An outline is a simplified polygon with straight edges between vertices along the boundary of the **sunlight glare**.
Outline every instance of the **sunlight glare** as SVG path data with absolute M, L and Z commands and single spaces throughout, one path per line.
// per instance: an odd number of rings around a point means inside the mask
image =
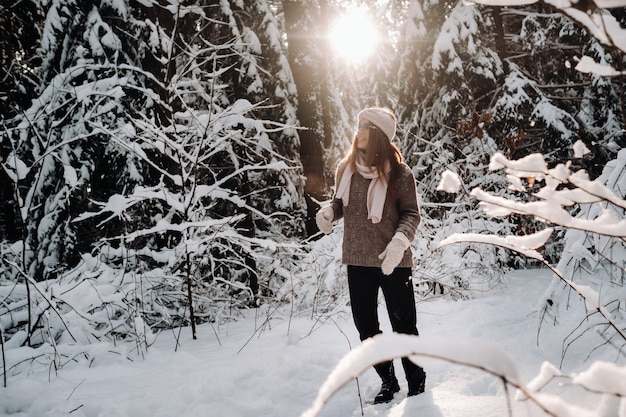
M 378 42 L 378 35 L 372 22 L 364 8 L 339 17 L 330 33 L 330 40 L 336 52 L 342 57 L 353 63 L 357 63 L 373 53 L 377 46 Z

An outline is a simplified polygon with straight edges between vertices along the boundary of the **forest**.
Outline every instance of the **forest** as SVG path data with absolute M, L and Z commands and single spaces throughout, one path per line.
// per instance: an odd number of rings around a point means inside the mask
M 345 296 L 332 276 L 345 273 L 314 223 L 315 212 L 333 195 L 335 168 L 350 146 L 359 109 L 370 106 L 389 107 L 398 118 L 397 144 L 416 177 L 422 215 L 419 238 L 414 242 L 416 295 L 420 298 L 443 297 L 458 301 L 503 284 L 503 272 L 547 266 L 557 275 L 540 308 L 543 323 L 555 322 L 568 311 L 571 294 L 588 301 L 589 317 L 601 316 L 574 329 L 566 346 L 597 331 L 596 350 L 617 349 L 621 358 L 626 341 L 624 316 L 626 153 L 625 59 L 626 55 L 626 5 L 623 1 L 411 0 L 382 1 L 298 0 L 99 0 L 21 0 L 0 5 L 0 123 L 0 334 L 5 388 L 30 362 L 6 363 L 5 352 L 22 347 L 54 351 L 54 368 L 81 355 L 64 353 L 64 346 L 88 346 L 98 342 L 131 343 L 140 357 L 150 349 L 152 335 L 167 330 L 187 328 L 196 339 L 196 325 L 235 321 L 251 308 L 285 306 L 312 317 L 325 317 Z M 356 41 L 341 51 L 339 41 L 361 29 Z M 359 45 L 362 55 L 349 55 Z

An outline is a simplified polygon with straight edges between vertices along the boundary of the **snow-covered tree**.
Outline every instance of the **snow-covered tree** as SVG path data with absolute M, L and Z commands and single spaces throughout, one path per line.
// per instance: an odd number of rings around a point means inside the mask
M 576 69 L 577 64 L 584 56 L 591 57 L 601 65 L 610 65 L 621 61 L 614 47 L 598 40 L 594 31 L 580 24 L 568 14 L 547 3 L 538 2 L 518 8 L 506 8 L 501 11 L 506 41 L 505 48 L 506 79 L 495 98 L 494 117 L 490 132 L 495 138 L 498 134 L 502 149 L 511 157 L 522 157 L 533 152 L 543 153 L 553 164 L 571 159 L 572 144 L 580 138 L 593 152 L 585 161 L 585 167 L 593 177 L 599 175 L 605 163 L 614 157 L 620 142 L 620 128 L 623 124 L 623 113 L 619 108 L 622 94 L 618 78 L 590 76 Z
M 303 234 L 302 181 L 294 114 L 294 90 L 275 19 L 266 2 L 247 3 L 245 11 L 238 2 L 161 8 L 156 4 L 107 3 L 99 7 L 60 1 L 49 4 L 42 36 L 42 93 L 2 137 L 12 143 L 12 151 L 2 162 L 17 194 L 25 229 L 23 244 L 6 250 L 21 250 L 8 265 L 13 277 L 39 281 L 55 279 L 77 280 L 77 289 L 89 284 L 98 293 L 100 286 L 113 287 L 114 296 L 86 309 L 103 313 L 95 316 L 75 307 L 85 319 L 83 342 L 98 338 L 145 334 L 144 324 L 157 329 L 194 321 L 223 319 L 224 306 L 243 306 L 256 299 L 260 285 L 268 295 L 281 283 L 272 281 L 272 271 L 283 260 L 294 256 L 267 256 L 289 238 Z M 34 344 L 64 332 L 57 324 L 47 326 L 47 337 L 39 321 L 29 320 L 25 335 L 38 333 Z M 45 298 L 27 297 L 37 315 L 48 308 Z M 13 332 L 24 323 L 11 319 L 4 325 Z M 66 294 L 62 305 L 72 310 L 73 295 Z M 267 65 L 260 56 L 275 57 Z M 263 20 L 249 20 L 261 13 Z
M 492 18 L 489 9 L 448 2 L 410 2 L 407 18 L 401 29 L 397 79 L 401 131 L 399 135 L 403 151 L 416 176 L 424 214 L 424 222 L 421 232 L 425 239 L 418 240 L 420 258 L 416 275 L 422 278 L 425 291 L 441 291 L 461 295 L 464 289 L 483 287 L 495 284 L 488 277 L 507 264 L 506 255 L 498 250 L 476 247 L 452 248 L 445 255 L 434 251 L 434 245 L 457 226 L 460 230 L 510 230 L 510 224 L 486 220 L 465 194 L 453 195 L 437 189 L 441 173 L 448 169 L 464 178 L 466 188 L 484 181 L 489 154 L 499 149 L 497 143 L 487 130 L 491 117 L 491 98 L 503 71 L 502 64 L 495 50 Z
M 11 127 L 3 132 L 3 140 L 11 144 L 11 153 L 4 158 L 4 171 L 12 178 L 13 200 L 20 208 L 19 215 L 23 229 L 23 271 L 38 281 L 54 277 L 65 267 L 76 264 L 79 254 L 80 236 L 72 220 L 85 206 L 87 192 L 96 163 L 95 156 L 103 138 L 100 126 L 115 122 L 119 108 L 110 103 L 122 93 L 120 84 L 125 82 L 110 64 L 116 60 L 115 51 L 121 47 L 112 27 L 103 21 L 97 9 L 86 5 L 80 6 L 72 2 L 52 2 L 47 9 L 40 44 L 41 67 L 37 68 L 41 79 L 37 99 L 25 110 L 9 122 Z M 89 36 L 96 33 L 100 36 Z
M 612 314 L 618 317 L 623 315 L 624 309 L 622 297 L 623 289 L 626 284 L 625 273 L 626 248 L 624 242 L 624 238 L 615 227 L 616 234 L 608 234 L 590 229 L 569 228 L 564 236 L 564 248 L 556 269 L 577 285 L 590 288 L 598 293 L 598 301 Z M 583 308 L 578 304 L 580 300 L 573 292 L 572 286 L 563 285 L 556 278 L 545 295 L 542 307 L 545 319 L 557 324 L 565 313 L 571 310 L 575 311 L 588 310 L 586 314 L 593 314 L 593 309 Z M 577 221 L 584 223 L 594 223 L 599 224 L 604 221 L 610 224 L 625 218 L 625 209 L 610 199 L 599 198 L 591 204 L 582 204 L 574 211 Z M 596 181 L 623 201 L 626 194 L 626 152 L 621 149 L 617 158 L 606 165 L 602 174 Z M 581 338 L 599 334 L 611 345 L 616 346 L 622 345 L 625 341 L 615 340 L 615 336 L 604 320 L 596 320 L 592 317 L 585 319 L 577 329 L 573 330 L 566 342 L 571 343 Z M 578 146 L 583 147 L 582 142 L 578 142 Z M 593 328 L 598 332 L 589 332 Z
M 617 288 L 623 288 L 623 238 L 618 226 L 623 217 L 623 151 L 612 162 L 606 163 L 620 149 L 624 139 L 623 87 L 613 66 L 622 68 L 626 46 L 623 40 L 623 11 L 618 3 L 606 5 L 617 9 L 596 10 L 592 4 L 536 4 L 521 12 L 514 9 L 509 10 L 522 41 L 522 50 L 507 59 L 508 69 L 507 81 L 496 105 L 496 119 L 508 134 L 504 148 L 508 155 L 524 156 L 536 150 L 544 153 L 548 162 L 542 170 L 528 170 L 525 175 L 511 175 L 519 179 L 509 187 L 519 192 L 533 192 L 527 204 L 508 201 L 512 206 L 533 208 L 512 212 L 532 215 L 526 217 L 538 219 L 532 228 L 543 228 L 545 222 L 563 226 L 566 232 L 555 246 L 564 245 L 563 253 L 547 248 L 545 257 L 557 263 L 558 277 L 549 288 L 541 305 L 541 317 L 559 322 L 564 310 L 580 318 L 580 323 L 564 341 L 565 350 L 575 341 L 598 333 L 604 340 L 598 343 L 598 351 L 603 344 L 621 346 L 625 343 L 619 319 L 623 314 L 623 306 Z M 558 200 L 563 208 L 559 211 L 539 210 L 543 203 L 572 192 L 572 197 Z M 548 184 L 537 182 L 547 171 L 551 177 Z M 604 167 L 596 185 L 588 181 L 587 175 L 594 179 Z M 569 168 L 586 168 L 569 176 Z M 546 59 L 528 61 L 528 57 L 546 56 Z M 584 301 L 578 309 L 568 308 L 579 301 Z M 604 227 L 603 223 L 611 224 L 611 230 Z

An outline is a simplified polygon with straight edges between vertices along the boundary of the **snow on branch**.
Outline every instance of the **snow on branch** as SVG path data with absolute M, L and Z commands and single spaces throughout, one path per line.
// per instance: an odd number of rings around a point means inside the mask
M 626 71 L 619 71 L 615 69 L 611 66 L 598 63 L 594 61 L 591 57 L 587 56 L 583 56 L 578 59 L 578 63 L 575 67 L 576 70 L 583 73 L 591 73 L 596 74 L 602 76 L 611 77 L 615 77 L 626 74 Z
M 403 334 L 395 333 L 391 334 L 381 334 L 368 339 L 356 348 L 347 353 L 339 362 L 319 389 L 318 394 L 311 407 L 303 413 L 300 417 L 314 417 L 318 415 L 324 406 L 336 392 L 354 378 L 358 376 L 374 364 L 384 361 L 402 357 L 410 357 L 414 362 L 420 357 L 435 358 L 480 369 L 492 374 L 502 377 L 516 386 L 521 387 L 520 377 L 514 362 L 506 353 L 493 344 L 476 341 L 452 341 L 448 338 L 437 339 Z
M 437 250 L 445 246 L 457 243 L 483 243 L 498 246 L 518 252 L 528 257 L 539 260 L 543 260 L 543 256 L 536 250 L 542 247 L 552 234 L 553 228 L 547 228 L 539 232 L 525 236 L 510 236 L 502 237 L 493 235 L 470 233 L 462 233 L 454 234 L 443 240 L 437 246 Z
M 394 333 L 392 334 L 381 334 L 366 340 L 360 345 L 346 354 L 339 362 L 319 389 L 318 394 L 310 408 L 301 413 L 301 417 L 316 417 L 335 393 L 353 379 L 357 377 L 374 364 L 384 361 L 409 356 L 415 363 L 421 358 L 436 359 L 481 370 L 497 377 L 504 383 L 518 389 L 516 400 L 529 400 L 550 416 L 576 416 L 587 415 L 587 411 L 569 400 L 542 391 L 555 377 L 563 377 L 560 371 L 550 364 L 544 364 L 536 377 L 527 383 L 523 383 L 514 361 L 509 355 L 494 344 L 475 340 L 453 340 L 449 338 L 435 338 Z M 610 364 L 594 364 L 585 372 L 570 377 L 573 383 L 599 393 L 614 393 L 624 396 L 624 384 L 616 384 L 616 381 L 623 381 L 626 374 L 626 369 Z M 610 379 L 605 378 L 610 374 Z
M 506 216 L 513 213 L 532 216 L 542 221 L 567 228 L 581 230 L 613 237 L 626 238 L 626 219 L 618 219 L 612 211 L 604 210 L 598 217 L 591 219 L 575 218 L 564 208 L 580 204 L 587 204 L 605 201 L 626 209 L 626 201 L 618 196 L 609 188 L 597 181 L 590 181 L 586 172 L 582 170 L 572 173 L 569 168 L 570 164 L 560 164 L 549 170 L 541 154 L 533 154 L 516 161 L 510 161 L 502 153 L 496 153 L 491 159 L 490 170 L 498 170 L 504 168 L 510 183 L 510 188 L 520 192 L 527 191 L 521 179 L 529 179 L 533 184 L 537 181 L 545 181 L 545 185 L 537 192 L 532 194 L 539 200 L 529 202 L 515 201 L 489 193 L 478 187 L 472 190 L 471 195 L 478 199 L 486 214 L 496 217 Z
M 626 369 L 613 363 L 599 361 L 593 363 L 588 369 L 574 376 L 572 380 L 575 384 L 582 386 L 588 390 L 595 392 L 601 392 L 616 395 L 622 397 L 626 397 Z

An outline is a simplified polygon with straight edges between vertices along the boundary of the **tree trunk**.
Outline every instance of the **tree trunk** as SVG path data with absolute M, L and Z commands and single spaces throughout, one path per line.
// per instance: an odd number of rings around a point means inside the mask
M 321 99 L 323 134 L 323 144 L 325 148 L 329 148 L 332 143 L 332 129 L 330 111 L 329 79 L 331 72 L 327 59 L 320 59 L 320 68 L 322 72 L 321 76 L 320 93 Z M 329 24 L 330 16 L 328 15 L 327 0 L 320 0 L 321 23 L 320 27 L 323 28 L 324 34 L 328 34 L 330 30 Z M 322 56 L 330 56 L 331 50 L 328 38 L 325 36 L 320 37 L 320 48 L 322 52 Z
M 501 11 L 502 7 L 495 6 L 491 7 L 492 13 L 494 19 L 495 35 L 495 40 L 496 50 L 500 59 L 504 61 L 507 56 L 504 33 L 503 21 Z
M 300 131 L 302 161 L 307 181 L 305 191 L 314 196 L 321 196 L 325 187 L 323 175 L 322 134 L 322 122 L 319 110 L 321 103 L 318 102 L 320 95 L 317 70 L 320 61 L 317 40 L 312 29 L 316 26 L 312 16 L 318 12 L 303 1 L 283 1 L 285 20 L 285 25 L 288 42 L 288 57 L 298 95 L 298 106 L 297 113 L 300 124 L 307 130 Z
M 318 200 L 324 199 L 326 195 L 326 186 L 324 172 L 324 165 L 323 144 L 325 133 L 323 115 L 324 98 L 320 90 L 321 80 L 324 75 L 319 73 L 320 67 L 319 63 L 323 61 L 319 52 L 319 42 L 314 30 L 319 26 L 315 20 L 319 20 L 319 12 L 316 5 L 306 1 L 283 1 L 283 6 L 288 44 L 288 58 L 292 71 L 298 94 L 297 116 L 300 124 L 304 129 L 299 131 L 301 145 L 300 150 L 301 160 L 306 181 L 304 189 L 306 195 Z M 306 226 L 308 235 L 317 232 L 314 219 L 317 204 L 307 197 L 308 206 Z M 327 129 L 330 130 L 330 122 Z

